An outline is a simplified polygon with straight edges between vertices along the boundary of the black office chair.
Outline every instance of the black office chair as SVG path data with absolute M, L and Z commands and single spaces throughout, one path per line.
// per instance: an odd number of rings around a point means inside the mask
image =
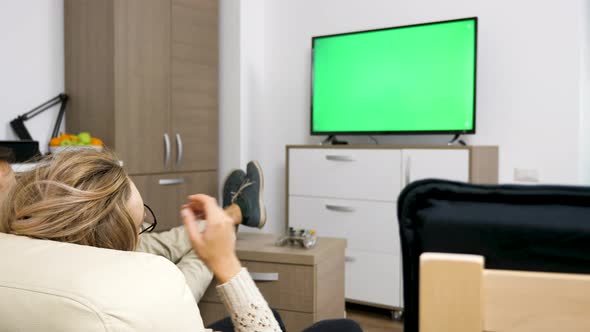
M 590 273 L 590 187 L 558 186 L 490 185 L 476 185 L 439 180 L 421 180 L 408 185 L 401 194 L 398 201 L 398 217 L 402 249 L 404 286 L 405 332 L 418 332 L 419 257 L 425 252 L 461 253 L 483 255 L 486 260 L 486 268 L 506 270 L 521 270 L 551 272 Z

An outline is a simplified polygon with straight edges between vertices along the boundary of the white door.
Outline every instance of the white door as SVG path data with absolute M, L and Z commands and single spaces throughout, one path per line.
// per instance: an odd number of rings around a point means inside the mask
M 360 250 L 346 249 L 345 280 L 345 297 L 349 300 L 395 308 L 402 308 L 401 302 L 402 292 L 399 287 L 400 285 L 401 274 L 399 269 L 401 257 L 397 255 L 389 253 L 379 253 Z
M 402 182 L 404 186 L 414 181 L 430 178 L 434 178 L 457 181 L 468 182 L 469 178 L 469 149 L 404 149 L 402 152 Z

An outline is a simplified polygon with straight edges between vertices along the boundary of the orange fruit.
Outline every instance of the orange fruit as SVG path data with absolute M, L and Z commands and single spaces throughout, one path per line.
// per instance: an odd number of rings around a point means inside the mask
M 90 143 L 90 145 L 100 146 L 104 146 L 104 144 L 100 139 L 96 138 L 91 138 Z
M 61 138 L 57 137 L 50 139 L 50 144 L 48 145 L 53 146 L 60 146 L 61 142 Z

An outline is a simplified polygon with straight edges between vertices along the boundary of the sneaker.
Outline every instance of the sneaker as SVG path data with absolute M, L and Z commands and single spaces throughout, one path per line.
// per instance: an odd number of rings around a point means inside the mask
M 253 227 L 262 228 L 266 222 L 266 211 L 262 197 L 264 184 L 262 170 L 259 163 L 256 161 L 250 161 L 247 165 L 246 179 L 238 189 L 232 196 L 232 202 L 235 202 L 240 208 L 243 217 L 242 224 L 249 227 Z
M 229 206 L 234 203 L 235 203 L 235 199 L 234 194 L 239 191 L 240 186 L 244 183 L 246 178 L 246 174 L 243 170 L 239 169 L 235 169 L 227 175 L 223 183 L 222 207 L 225 208 Z

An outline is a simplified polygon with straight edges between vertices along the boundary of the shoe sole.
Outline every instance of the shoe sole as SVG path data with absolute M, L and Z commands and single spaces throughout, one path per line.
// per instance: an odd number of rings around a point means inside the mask
M 263 201 L 264 179 L 264 177 L 261 166 L 260 166 L 259 162 L 254 160 L 253 162 L 252 160 L 253 165 L 257 168 L 259 175 L 260 173 L 259 194 L 259 207 L 262 207 L 260 213 L 260 222 L 258 226 L 256 227 L 260 229 L 265 225 L 266 221 L 266 208 Z

